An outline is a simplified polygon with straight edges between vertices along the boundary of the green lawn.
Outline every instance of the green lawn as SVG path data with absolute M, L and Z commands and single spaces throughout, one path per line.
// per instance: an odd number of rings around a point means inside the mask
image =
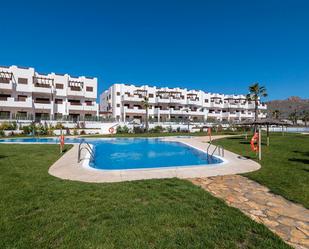
M 288 199 L 302 204 L 309 209 L 309 135 L 293 134 L 288 134 L 284 135 L 271 133 L 270 137 L 270 145 L 268 148 L 265 144 L 266 140 L 265 134 L 263 134 L 262 157 L 261 163 L 262 167 L 260 170 L 244 175 L 270 188 L 275 193 L 281 195 Z M 225 149 L 232 151 L 236 153 L 256 159 L 255 153 L 250 151 L 249 138 L 246 140 L 242 137 L 231 137 L 229 138 L 221 139 L 214 142 L 217 144 L 223 145 Z
M 265 227 L 252 221 L 236 209 L 229 207 L 200 188 L 187 181 L 175 179 L 165 180 L 153 180 L 104 184 L 95 184 L 67 181 L 50 176 L 47 172 L 50 165 L 59 157 L 57 145 L 11 145 L 0 144 L 0 184 L 1 188 L 0 209 L 0 248 L 105 248 L 144 248 L 264 248 L 290 248 Z

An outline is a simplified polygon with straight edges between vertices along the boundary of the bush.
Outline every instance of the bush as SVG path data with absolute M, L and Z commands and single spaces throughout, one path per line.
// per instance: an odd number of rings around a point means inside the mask
M 117 134 L 122 134 L 122 127 L 121 126 L 117 126 L 116 131 Z
M 61 124 L 63 123 L 58 122 L 55 127 L 55 129 L 64 129 L 65 127 Z
M 145 133 L 145 129 L 138 126 L 136 126 L 133 128 L 133 132 L 137 134 L 141 133 Z
M 0 137 L 4 137 L 5 135 L 5 134 L 3 130 L 0 130 Z
M 164 128 L 161 126 L 156 126 L 148 131 L 152 132 L 150 133 L 160 133 L 164 131 Z
M 76 135 L 74 136 L 78 135 L 78 132 L 75 128 L 73 131 L 73 135 Z
M 17 128 L 17 123 L 15 122 L 10 123 L 8 122 L 3 122 L 0 126 L 0 130 L 16 130 Z
M 66 135 L 71 135 L 70 130 L 69 128 L 66 128 Z
M 125 134 L 129 133 L 130 130 L 129 129 L 126 125 L 122 127 L 121 126 L 117 126 L 116 131 L 117 134 Z
M 81 130 L 80 135 L 86 135 L 86 134 L 85 130 Z
M 123 125 L 122 132 L 125 133 L 129 133 L 129 128 L 125 125 L 124 127 Z

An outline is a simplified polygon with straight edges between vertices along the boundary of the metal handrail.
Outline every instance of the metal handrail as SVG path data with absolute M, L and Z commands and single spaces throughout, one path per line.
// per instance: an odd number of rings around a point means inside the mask
M 94 151 L 90 145 L 90 144 L 86 142 L 83 140 L 79 143 L 78 154 L 78 164 L 81 160 L 81 151 L 84 149 L 86 149 L 89 153 L 91 157 L 91 159 L 94 159 Z M 86 147 L 80 147 L 84 144 L 88 146 Z
M 219 145 L 214 145 L 215 147 L 211 154 L 212 157 L 216 151 L 217 149 L 218 151 L 219 156 L 225 157 L 224 156 L 224 150 L 223 146 Z M 213 144 L 210 142 L 207 148 L 207 153 L 208 157 L 210 155 L 209 152 L 211 145 Z

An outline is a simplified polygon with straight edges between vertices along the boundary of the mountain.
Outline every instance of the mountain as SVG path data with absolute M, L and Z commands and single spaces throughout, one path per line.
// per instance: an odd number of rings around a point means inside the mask
M 300 99 L 302 98 L 296 96 L 292 96 L 285 100 L 274 100 L 266 102 L 267 106 L 267 110 L 269 117 L 272 117 L 272 112 L 276 110 L 280 110 L 280 118 L 288 118 L 289 114 L 290 114 L 295 111 L 299 114 L 301 114 L 304 110 L 309 111 L 309 99 Z

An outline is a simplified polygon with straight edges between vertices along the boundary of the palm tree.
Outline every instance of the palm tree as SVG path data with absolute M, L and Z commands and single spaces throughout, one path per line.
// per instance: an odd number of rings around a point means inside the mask
M 282 113 L 278 110 L 274 110 L 272 113 L 272 117 L 277 120 L 278 120 L 281 114 Z
M 307 125 L 308 120 L 309 122 L 309 111 L 308 110 L 304 110 L 306 111 L 303 111 L 302 115 L 302 119 L 304 122 L 306 127 Z
M 267 97 L 267 95 L 268 95 L 265 87 L 264 86 L 260 86 L 259 83 L 254 83 L 253 85 L 249 86 L 249 92 L 246 97 L 247 99 L 247 101 L 254 101 L 255 105 L 255 116 L 254 121 L 257 121 L 258 119 L 258 110 L 259 100 L 263 97 Z M 254 131 L 256 132 L 256 124 L 254 127 Z
M 149 127 L 148 120 L 148 116 L 149 102 L 149 98 L 146 96 L 144 96 L 144 98 L 142 102 L 143 108 L 144 108 L 146 112 L 145 125 L 146 132 L 148 132 Z
M 298 116 L 298 114 L 296 110 L 295 110 L 291 113 L 290 113 L 288 118 L 290 119 L 288 120 L 291 120 L 294 126 L 297 122 Z

